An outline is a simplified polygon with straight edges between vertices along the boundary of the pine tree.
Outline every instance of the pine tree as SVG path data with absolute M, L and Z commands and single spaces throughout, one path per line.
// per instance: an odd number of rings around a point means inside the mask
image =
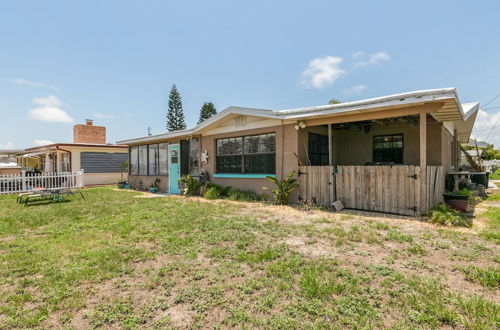
M 167 122 L 166 127 L 169 132 L 175 131 L 182 130 L 186 128 L 185 117 L 183 111 L 181 97 L 179 93 L 175 84 L 173 85 L 170 92 L 168 106 L 167 118 Z
M 205 102 L 200 110 L 200 115 L 199 119 L 198 124 L 211 117 L 218 113 L 213 103 L 211 102 Z

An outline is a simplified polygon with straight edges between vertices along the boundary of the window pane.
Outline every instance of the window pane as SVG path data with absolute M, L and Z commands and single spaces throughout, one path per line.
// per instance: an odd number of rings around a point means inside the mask
M 250 173 L 275 174 L 275 133 L 223 139 L 218 139 L 216 143 L 216 173 Z
M 249 136 L 245 137 L 245 154 L 250 154 L 257 153 L 259 150 L 259 137 L 257 136 Z
M 404 147 L 402 134 L 393 135 L 381 136 L 373 137 L 373 162 L 389 162 L 399 164 L 403 164 L 403 147 Z
M 254 174 L 275 174 L 275 154 L 255 154 L 253 155 L 245 155 L 245 173 Z
M 137 175 L 138 173 L 138 147 L 136 146 L 130 148 L 130 165 L 129 163 L 130 170 L 130 174 L 133 175 Z
M 199 170 L 198 166 L 199 160 L 199 143 L 198 139 L 194 138 L 190 140 L 190 175 L 194 176 L 198 176 L 199 174 Z
M 168 143 L 160 143 L 159 146 L 159 153 L 158 157 L 159 161 L 159 175 L 168 175 Z
M 143 145 L 139 146 L 139 175 L 147 175 L 147 163 L 148 165 L 147 156 L 147 145 Z
M 329 164 L 328 141 L 328 136 L 321 135 L 312 133 L 309 133 L 308 138 L 309 142 L 307 143 L 309 148 L 308 153 L 309 160 L 312 166 L 323 166 Z
M 149 175 L 158 175 L 158 144 L 151 144 L 153 145 L 149 145 Z
M 242 173 L 242 156 L 217 156 L 216 163 L 217 161 L 217 173 Z

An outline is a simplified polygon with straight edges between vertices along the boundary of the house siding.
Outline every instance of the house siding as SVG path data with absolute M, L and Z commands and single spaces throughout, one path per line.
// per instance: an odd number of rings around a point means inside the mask
M 238 189 L 251 191 L 259 195 L 267 193 L 269 195 L 272 185 L 266 178 L 217 178 L 213 177 L 215 170 L 216 155 L 215 146 L 216 140 L 222 138 L 269 133 L 276 133 L 276 177 L 281 179 L 290 172 L 298 169 L 298 164 L 294 153 L 297 153 L 298 134 L 293 125 L 289 125 L 284 125 L 245 130 L 235 132 L 203 136 L 201 139 L 200 151 L 207 151 L 209 156 L 207 164 L 202 164 L 201 168 L 205 170 L 210 176 L 210 181 L 222 186 L 230 186 Z

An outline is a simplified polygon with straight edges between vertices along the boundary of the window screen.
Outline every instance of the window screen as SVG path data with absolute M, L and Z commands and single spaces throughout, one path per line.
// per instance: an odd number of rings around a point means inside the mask
M 143 145 L 139 146 L 139 175 L 147 175 L 147 170 L 148 170 L 147 166 L 148 164 L 147 149 L 147 145 Z
M 403 134 L 395 134 L 395 135 L 373 136 L 373 161 L 376 162 L 390 163 L 401 164 L 403 163 L 403 149 L 404 151 Z
M 310 162 L 312 166 L 320 166 L 329 165 L 328 139 L 328 136 L 321 135 L 312 133 L 309 133 L 308 138 L 308 154 Z
M 264 174 L 275 174 L 275 133 L 268 134 L 220 139 L 216 140 L 216 167 L 217 173 L 241 173 Z
M 126 153 L 117 153 L 95 152 L 81 152 L 80 157 L 80 164 L 82 169 L 87 173 L 117 173 L 121 172 L 120 165 L 122 162 L 126 161 L 128 157 Z
M 139 165 L 138 160 L 138 148 L 140 147 L 135 146 L 129 148 L 130 157 L 129 164 L 129 170 L 131 175 L 137 175 L 138 173 L 138 169 Z
M 159 146 L 159 153 L 158 157 L 159 161 L 159 175 L 168 175 L 168 143 L 160 143 Z

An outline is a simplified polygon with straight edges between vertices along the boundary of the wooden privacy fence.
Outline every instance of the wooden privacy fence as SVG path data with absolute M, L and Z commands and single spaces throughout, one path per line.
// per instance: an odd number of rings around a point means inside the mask
M 334 175 L 333 177 L 334 170 L 334 166 L 299 166 L 299 182 L 300 198 L 304 200 L 311 201 L 319 205 L 330 206 L 335 200 L 334 190 Z
M 82 169 L 81 171 L 71 172 L 50 173 L 32 174 L 28 174 L 23 171 L 20 175 L 0 175 L 0 194 L 8 194 L 25 192 L 36 189 L 67 188 L 80 188 L 84 186 L 84 172 Z
M 420 166 L 337 166 L 336 181 L 337 198 L 343 202 L 345 208 L 375 211 L 408 215 L 416 215 L 418 210 L 420 210 Z
M 340 200 L 346 208 L 409 215 L 413 216 L 425 212 L 429 208 L 441 202 L 444 190 L 445 170 L 443 166 L 428 166 L 425 182 L 421 177 L 421 170 L 419 166 L 406 165 L 404 166 L 304 166 L 299 168 L 300 198 L 314 202 L 320 205 L 331 206 L 335 200 Z M 421 184 L 425 184 L 426 193 L 424 203 L 421 202 Z

